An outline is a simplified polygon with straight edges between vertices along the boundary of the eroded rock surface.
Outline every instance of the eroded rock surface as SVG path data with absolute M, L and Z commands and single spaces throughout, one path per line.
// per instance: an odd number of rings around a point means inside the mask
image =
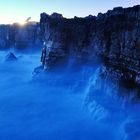
M 66 64 L 70 63 L 69 62 L 69 58 L 72 57 L 81 62 L 82 63 L 91 62 L 95 62 L 95 56 L 98 56 L 102 61 L 105 66 L 111 67 L 117 71 L 121 77 L 125 79 L 129 74 L 128 80 L 129 79 L 139 84 L 140 78 L 140 36 L 140 5 L 129 8 L 124 8 L 120 7 L 109 10 L 106 14 L 99 13 L 97 17 L 89 16 L 84 18 L 80 18 L 76 17 L 72 19 L 63 18 L 61 14 L 55 14 L 55 16 L 49 16 L 48 14 L 42 13 L 40 22 L 41 32 L 44 41 L 46 45 L 48 54 L 47 55 L 46 63 L 46 67 L 52 68 L 57 62 L 65 60 Z

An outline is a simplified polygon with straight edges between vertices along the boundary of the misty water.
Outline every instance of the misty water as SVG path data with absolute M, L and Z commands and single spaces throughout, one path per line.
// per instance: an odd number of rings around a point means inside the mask
M 93 85 L 97 78 L 98 74 L 98 67 L 86 66 L 81 67 L 81 71 L 73 70 L 68 70 L 67 68 L 65 72 L 42 72 L 42 74 L 34 74 L 34 69 L 40 65 L 40 54 L 21 54 L 15 53 L 18 58 L 18 61 L 12 62 L 5 62 L 5 57 L 8 52 L 0 52 L 0 140 L 126 140 L 138 140 L 140 119 L 139 118 L 140 111 L 138 103 L 132 105 L 121 100 L 112 98 L 102 93 L 96 93 L 95 89 L 93 96 L 92 103 L 88 104 L 90 100 L 86 101 L 91 84 Z M 112 95 L 113 90 L 110 90 Z

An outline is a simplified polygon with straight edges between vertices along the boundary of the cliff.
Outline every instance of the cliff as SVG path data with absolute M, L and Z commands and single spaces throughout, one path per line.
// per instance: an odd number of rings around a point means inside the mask
M 94 62 L 96 56 L 101 59 L 104 66 L 108 67 L 112 67 L 113 71 L 116 71 L 121 78 L 125 79 L 125 78 L 133 81 L 139 83 L 140 76 L 139 72 L 140 68 L 140 6 L 138 5 L 133 7 L 127 8 L 118 7 L 111 10 L 104 14 L 99 13 L 97 17 L 93 16 L 89 16 L 84 18 L 80 18 L 76 17 L 72 19 L 68 19 L 64 18 L 61 14 L 54 13 L 53 15 L 49 15 L 45 13 L 42 13 L 40 23 L 41 30 L 41 34 L 46 45 L 47 52 L 45 62 L 45 68 L 50 68 L 63 61 L 63 60 L 68 63 L 71 56 L 76 60 L 80 60 L 81 63 Z
M 15 24 L 9 25 L 0 25 L 0 49 L 2 50 L 14 48 L 14 49 L 19 50 L 32 49 L 32 51 L 37 50 L 35 49 L 40 49 L 42 44 L 40 36 L 40 27 L 38 23 L 34 23 L 30 22 L 24 25 Z

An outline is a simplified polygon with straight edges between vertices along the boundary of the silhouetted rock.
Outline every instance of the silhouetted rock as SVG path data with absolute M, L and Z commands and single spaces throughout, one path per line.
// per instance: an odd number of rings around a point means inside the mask
M 1 50 L 5 50 L 9 48 L 10 48 L 10 43 L 12 42 L 9 41 L 9 37 L 10 25 L 0 25 L 0 48 Z
M 85 18 L 81 18 L 75 17 L 74 19 L 58 18 L 53 18 L 46 14 L 41 14 L 41 18 L 40 22 L 43 38 L 45 41 L 48 54 L 47 56 L 46 63 L 47 67 L 51 67 L 55 65 L 59 61 L 67 60 L 68 65 L 70 55 L 82 63 L 87 62 L 94 62 L 95 55 L 102 59 L 104 64 L 108 67 L 112 67 L 121 74 L 124 80 L 126 76 L 125 73 L 129 73 L 131 80 L 138 82 L 140 78 L 140 73 L 139 75 L 140 67 L 140 23 L 140 5 L 128 8 L 117 7 L 111 10 L 104 14 L 100 13 L 95 17 L 90 16 Z
M 5 61 L 16 61 L 17 59 L 17 57 L 11 52 L 6 56 Z
M 63 18 L 63 15 L 62 14 L 54 13 L 51 15 L 51 18 L 59 19 Z
M 12 25 L 0 25 L 0 50 L 5 50 L 11 48 L 15 48 L 13 49 L 20 50 L 31 49 L 33 51 L 38 49 L 39 50 L 42 46 L 40 30 L 40 25 L 38 23 L 34 22 L 29 22 L 24 25 L 19 25 L 21 24 L 16 23 Z

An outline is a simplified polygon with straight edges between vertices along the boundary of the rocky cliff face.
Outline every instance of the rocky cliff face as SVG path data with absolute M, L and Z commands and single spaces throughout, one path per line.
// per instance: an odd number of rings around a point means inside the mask
M 59 13 L 58 15 L 60 16 L 53 17 L 54 14 L 50 16 L 44 13 L 42 14 L 41 15 L 41 19 L 40 23 L 44 40 L 46 44 L 47 48 L 47 52 L 49 52 L 47 58 L 47 66 L 49 67 L 54 66 L 54 63 L 58 62 L 60 59 L 60 61 L 65 60 L 69 60 L 69 58 L 76 57 L 76 59 L 80 58 L 81 59 L 87 59 L 88 57 L 93 55 L 93 51 L 89 51 L 93 49 L 92 45 L 91 47 L 92 35 L 93 31 L 92 27 L 95 21 L 95 19 L 94 17 L 88 18 L 79 18 L 75 17 L 74 19 L 69 19 L 63 18 Z M 49 61 L 49 66 L 48 64 Z
M 104 65 L 108 67 L 112 67 L 121 78 L 125 80 L 125 78 L 135 82 L 139 83 L 140 76 L 139 72 L 140 68 L 140 12 L 140 5 L 131 8 L 127 8 L 123 9 L 122 7 L 115 8 L 111 10 L 104 14 L 99 13 L 97 17 L 90 16 L 83 18 L 78 18 L 76 17 L 72 19 L 68 19 L 64 18 L 59 14 L 48 15 L 44 13 L 41 14 L 41 18 L 40 23 L 42 36 L 47 48 L 47 56 L 45 62 L 45 67 L 50 67 L 54 66 L 58 62 L 64 60 L 69 60 L 69 56 L 73 56 L 76 60 L 80 60 L 83 64 L 83 62 L 93 62 L 96 55 L 102 60 Z
M 9 34 L 10 26 L 8 25 L 0 25 L 0 47 L 1 49 L 5 49 L 8 48 L 9 44 L 10 40 L 9 42 Z
M 32 23 L 30 22 L 26 24 L 27 25 L 22 26 L 18 24 L 8 25 L 0 25 L 0 49 L 6 50 L 5 49 L 13 48 L 19 50 L 30 49 L 34 50 L 40 48 L 41 48 L 42 42 L 41 44 L 40 32 L 40 28 L 38 23 Z

